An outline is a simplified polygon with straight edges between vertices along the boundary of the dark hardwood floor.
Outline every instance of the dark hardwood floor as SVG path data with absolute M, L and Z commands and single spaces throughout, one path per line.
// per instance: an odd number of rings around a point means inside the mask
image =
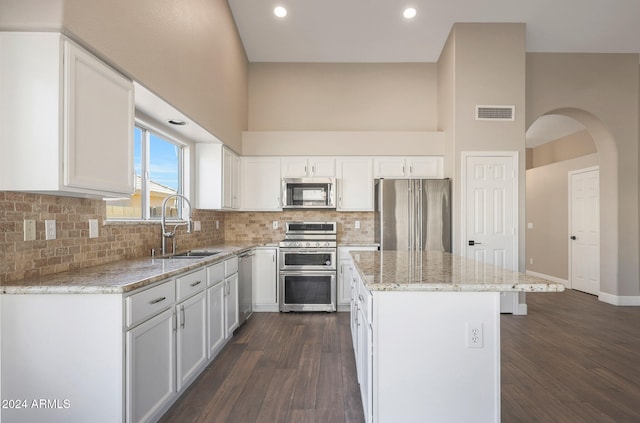
M 529 316 L 502 315 L 501 319 L 502 363 L 502 423 L 547 422 L 561 423 L 598 422 L 640 422 L 640 307 L 616 307 L 599 302 L 595 297 L 575 291 L 561 293 L 527 294 Z M 302 314 L 256 313 L 236 334 L 222 352 L 160 421 L 164 423 L 219 422 L 242 423 L 265 422 L 360 423 L 364 421 L 355 373 L 355 362 L 351 345 L 348 313 L 322 313 Z

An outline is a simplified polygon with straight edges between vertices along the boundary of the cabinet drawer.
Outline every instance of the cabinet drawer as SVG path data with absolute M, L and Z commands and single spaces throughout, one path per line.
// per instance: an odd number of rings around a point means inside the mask
M 131 327 L 149 318 L 167 308 L 171 307 L 175 302 L 175 282 L 172 280 L 130 296 L 125 298 L 126 320 L 127 327 Z
M 207 286 L 213 286 L 220 282 L 224 280 L 225 277 L 224 262 L 220 262 L 210 266 L 206 268 L 207 276 Z
M 203 290 L 206 284 L 206 273 L 205 268 L 197 271 L 181 276 L 176 279 L 177 295 L 176 301 L 181 301 L 189 297 L 194 294 Z
M 224 272 L 225 278 L 228 277 L 233 274 L 238 272 L 238 260 L 237 256 L 232 258 L 225 261 L 224 264 L 225 271 Z

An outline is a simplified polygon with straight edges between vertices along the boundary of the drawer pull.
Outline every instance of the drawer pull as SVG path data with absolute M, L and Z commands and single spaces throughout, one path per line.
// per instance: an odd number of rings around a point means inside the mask
M 362 302 L 364 302 L 364 297 L 362 295 L 358 295 L 359 300 Z
M 165 298 L 167 297 L 161 297 L 150 301 L 149 304 L 156 304 L 161 302 L 167 299 Z
M 202 282 L 199 280 L 190 284 L 191 287 L 194 287 L 200 284 Z

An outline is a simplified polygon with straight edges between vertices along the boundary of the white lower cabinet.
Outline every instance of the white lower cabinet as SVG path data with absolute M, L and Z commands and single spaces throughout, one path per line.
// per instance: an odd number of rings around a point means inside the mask
M 275 312 L 279 311 L 277 280 L 277 248 L 271 247 L 266 248 L 259 248 L 255 249 L 252 273 L 253 293 L 253 310 L 259 312 Z
M 208 358 L 211 359 L 217 354 L 224 344 L 225 339 L 225 326 L 224 322 L 225 314 L 224 304 L 225 300 L 225 289 L 226 285 L 222 279 L 215 284 L 207 289 L 207 310 L 208 332 L 207 342 L 208 348 Z
M 338 247 L 338 261 L 337 284 L 337 303 L 338 311 L 349 311 L 352 300 L 351 290 L 352 280 L 352 276 L 354 271 L 352 259 L 353 260 L 359 261 L 359 256 L 357 255 L 357 251 L 374 251 L 378 249 L 378 246 L 372 245 L 351 246 L 346 245 Z M 355 257 L 353 259 L 350 253 L 354 252 Z
M 228 338 L 232 336 L 234 330 L 239 326 L 238 287 L 238 275 L 237 272 L 226 278 L 224 282 L 225 286 L 225 295 L 224 299 L 225 311 L 225 338 Z
M 175 389 L 176 370 L 175 347 L 175 310 L 171 308 L 126 332 L 126 422 L 146 422 L 155 421 L 159 415 L 173 399 L 177 395 Z
M 193 380 L 197 376 L 207 360 L 206 329 L 206 319 L 207 315 L 206 304 L 206 296 L 204 291 L 202 291 L 181 303 L 176 306 L 177 322 L 177 391 L 179 392 Z

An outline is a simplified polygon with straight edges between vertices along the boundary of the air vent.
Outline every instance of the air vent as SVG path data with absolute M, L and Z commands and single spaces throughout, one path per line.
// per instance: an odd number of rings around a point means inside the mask
M 484 106 L 476 106 L 476 120 L 506 121 L 515 121 L 515 106 Z

